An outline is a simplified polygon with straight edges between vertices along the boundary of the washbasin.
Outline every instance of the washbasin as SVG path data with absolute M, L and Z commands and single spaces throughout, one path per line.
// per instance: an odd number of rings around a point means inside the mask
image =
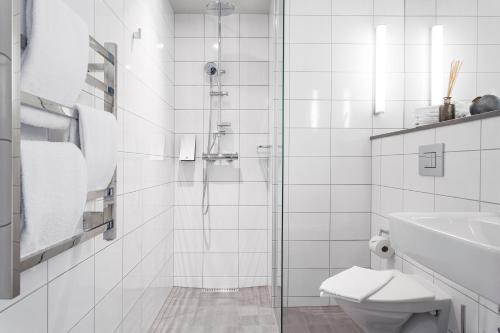
M 420 213 L 396 213 L 390 214 L 390 233 L 391 243 L 396 249 L 447 278 L 500 305 L 500 213 Z

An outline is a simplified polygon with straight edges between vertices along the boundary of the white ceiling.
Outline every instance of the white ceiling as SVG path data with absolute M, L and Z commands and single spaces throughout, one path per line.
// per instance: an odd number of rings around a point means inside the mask
M 236 7 L 236 11 L 239 13 L 269 13 L 269 0 L 230 0 Z M 211 0 L 170 0 L 171 5 L 176 13 L 202 13 L 206 11 L 206 4 Z

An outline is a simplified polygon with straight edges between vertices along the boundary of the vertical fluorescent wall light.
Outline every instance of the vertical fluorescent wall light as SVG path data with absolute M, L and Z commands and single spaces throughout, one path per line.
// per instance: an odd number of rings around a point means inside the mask
M 378 25 L 376 28 L 375 63 L 375 106 L 374 113 L 377 114 L 384 113 L 386 108 L 386 94 L 387 76 L 386 72 L 387 54 L 387 25 Z
M 443 46 L 444 42 L 443 31 L 443 25 L 433 25 L 431 32 L 431 105 L 441 105 L 443 97 Z

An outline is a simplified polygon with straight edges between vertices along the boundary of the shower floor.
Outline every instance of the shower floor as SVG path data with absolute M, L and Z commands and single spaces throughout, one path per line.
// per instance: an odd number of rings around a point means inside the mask
M 236 292 L 205 292 L 201 289 L 175 287 L 172 291 L 170 296 L 160 312 L 153 325 L 151 331 L 157 333 L 260 333 L 278 333 L 278 329 L 275 323 L 274 313 L 270 303 L 269 288 L 262 287 L 243 288 Z
M 160 333 L 278 333 L 278 328 L 275 322 L 273 310 L 271 306 L 268 287 L 261 287 L 243 288 L 236 292 L 205 292 L 201 289 L 174 287 L 168 300 L 164 305 L 151 328 L 151 332 Z M 340 308 L 335 306 L 326 307 L 297 307 L 284 309 L 284 333 L 363 333 Z

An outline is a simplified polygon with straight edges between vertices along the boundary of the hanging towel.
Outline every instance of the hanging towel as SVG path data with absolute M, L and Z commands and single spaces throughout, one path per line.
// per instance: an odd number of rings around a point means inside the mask
M 25 256 L 76 235 L 82 231 L 82 223 L 81 219 L 83 214 L 87 196 L 87 174 L 85 162 L 81 152 L 76 145 L 71 143 L 21 140 L 21 164 L 23 215 L 23 227 L 21 237 L 21 256 Z
M 78 111 L 79 121 L 80 146 L 86 161 L 88 173 L 88 191 L 97 191 L 107 188 L 115 172 L 117 161 L 118 127 L 116 119 L 112 113 L 94 109 L 90 107 L 78 104 L 76 107 Z
M 355 266 L 331 277 L 323 282 L 320 287 L 320 292 L 327 295 L 342 298 L 356 302 L 362 302 L 387 284 L 393 277 L 393 271 L 378 271 Z
M 55 114 L 42 110 L 38 109 L 25 105 L 21 105 L 20 115 L 20 119 L 21 123 L 27 125 L 31 126 L 51 129 L 56 130 L 65 130 L 70 128 L 70 122 L 71 118 L 66 117 Z
M 26 92 L 65 105 L 72 106 L 76 101 L 85 82 L 88 64 L 89 32 L 86 23 L 61 0 L 27 0 L 24 13 L 26 22 L 27 46 L 22 55 L 21 76 L 21 89 Z

